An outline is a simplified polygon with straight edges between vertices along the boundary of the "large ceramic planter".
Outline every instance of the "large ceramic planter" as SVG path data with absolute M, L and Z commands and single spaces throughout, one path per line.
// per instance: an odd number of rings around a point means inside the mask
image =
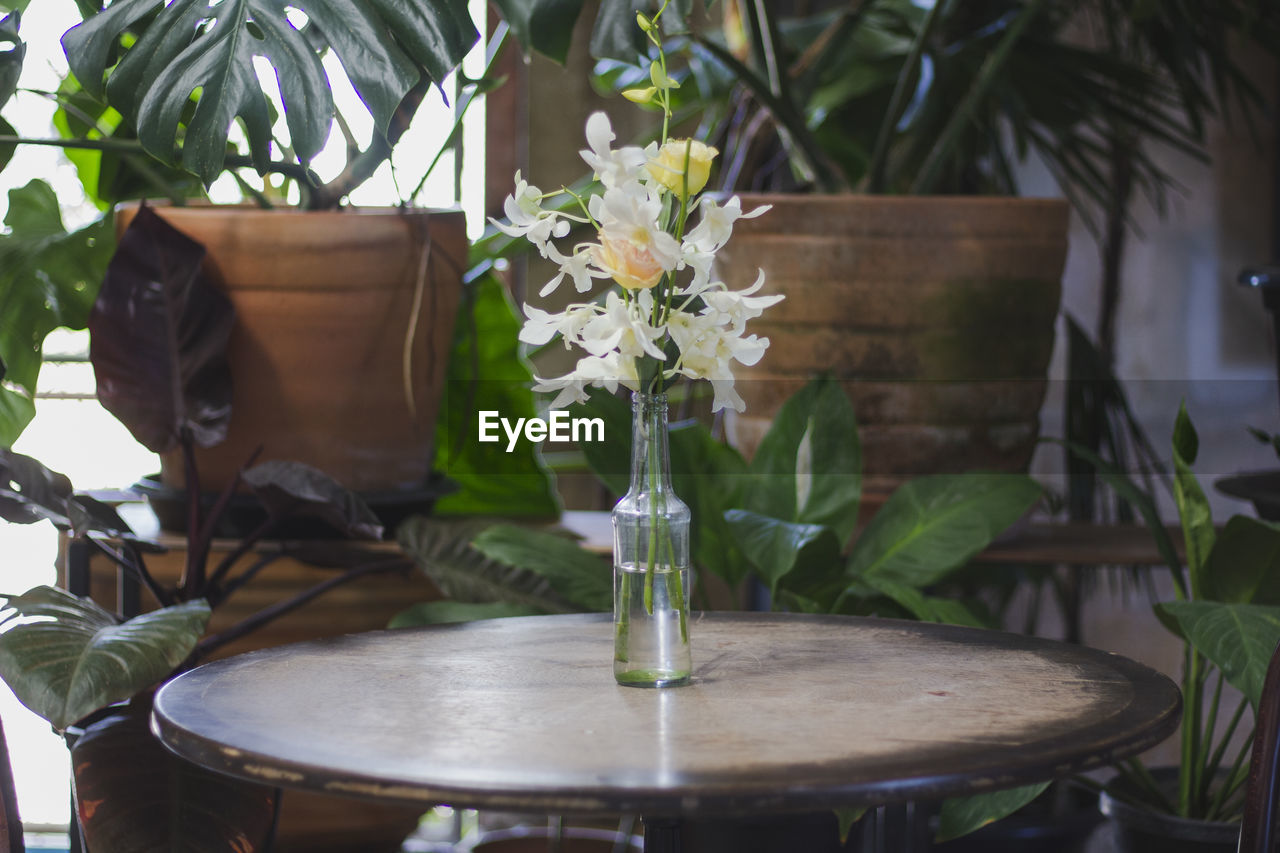
M 193 206 L 158 210 L 168 222 L 207 247 L 206 269 L 225 289 L 238 314 L 228 353 L 234 386 L 232 416 L 226 441 L 197 453 L 202 491 L 218 491 L 260 445 L 263 451 L 258 460 L 289 459 L 316 466 L 358 492 L 391 493 L 422 488 L 430 473 L 435 419 L 443 386 L 465 260 L 466 240 L 462 213 L 388 210 L 361 210 L 310 212 Z M 162 481 L 169 486 L 184 486 L 181 453 L 163 455 Z M 123 210 L 118 222 L 122 230 L 131 219 L 133 209 Z
M 1237 850 L 1240 828 L 1239 823 L 1224 823 L 1185 819 L 1135 806 L 1116 796 L 1124 792 L 1123 782 L 1116 780 L 1100 794 L 1099 810 L 1110 819 L 1113 846 L 1117 853 L 1147 853 L 1152 850 L 1161 853 L 1233 853 Z M 1153 772 L 1156 781 L 1162 785 L 1172 791 L 1176 783 L 1176 771 L 1171 768 L 1156 768 Z
M 866 474 L 890 480 L 914 475 L 980 469 L 1015 472 L 1026 468 L 1036 443 L 1067 246 L 1068 208 L 1064 201 L 1014 198 L 743 195 L 743 209 L 771 203 L 771 213 L 736 223 L 734 239 L 719 254 L 721 278 L 733 289 L 750 285 L 761 267 L 768 273 L 764 292 L 785 294 L 788 298 L 751 322 L 751 331 L 771 339 L 771 346 L 757 368 L 741 371 L 739 389 L 748 407 L 733 425 L 737 444 L 750 453 L 781 404 L 814 374 L 828 372 L 840 379 L 854 404 L 859 423 Z

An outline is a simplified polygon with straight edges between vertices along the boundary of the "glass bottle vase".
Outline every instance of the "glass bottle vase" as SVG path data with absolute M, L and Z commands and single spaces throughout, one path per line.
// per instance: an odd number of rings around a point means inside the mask
M 667 428 L 667 403 L 665 395 L 634 392 L 632 398 L 633 423 L 630 488 L 612 511 L 614 538 L 614 675 L 620 685 L 646 687 L 669 687 L 687 684 L 691 674 L 688 609 L 689 593 L 689 541 L 690 509 L 672 491 Z

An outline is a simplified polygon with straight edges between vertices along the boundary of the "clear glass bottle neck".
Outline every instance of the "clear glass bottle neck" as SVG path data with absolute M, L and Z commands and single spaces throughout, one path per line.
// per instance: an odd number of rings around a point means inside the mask
M 651 394 L 633 391 L 632 398 L 633 425 L 630 494 L 658 492 L 669 492 L 671 480 L 669 456 L 667 399 L 665 394 Z

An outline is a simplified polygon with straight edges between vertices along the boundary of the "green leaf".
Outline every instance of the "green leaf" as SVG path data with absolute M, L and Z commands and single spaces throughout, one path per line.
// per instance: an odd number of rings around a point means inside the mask
M 525 51 L 535 50 L 562 64 L 566 61 L 575 24 L 583 7 L 583 0 L 495 0 L 495 4 Z
M 82 149 L 64 149 L 63 153 L 75 166 L 88 198 L 102 210 L 110 209 L 111 203 L 131 199 L 165 197 L 176 200 L 204 194 L 197 178 L 188 172 L 164 166 L 142 151 L 101 151 Z M 54 112 L 53 123 L 63 139 L 85 138 L 104 138 L 120 142 L 137 142 L 136 130 L 119 112 L 83 90 L 76 78 L 69 76 L 60 83 L 58 90 L 59 109 Z
M 504 602 L 476 603 L 441 600 L 420 603 L 395 615 L 389 623 L 387 628 L 396 629 L 441 624 L 448 624 L 498 618 L 516 617 L 543 614 L 543 610 L 531 606 Z
M 841 544 L 831 529 L 818 525 L 792 523 L 745 510 L 734 509 L 725 512 L 724 516 L 741 549 L 762 580 L 768 584 L 772 596 L 776 595 L 780 582 L 798 566 L 807 566 L 806 575 L 837 575 Z
M 940 813 L 939 829 L 935 840 L 939 843 L 960 837 L 1011 814 L 1029 803 L 1046 790 L 1049 782 L 1036 784 L 959 798 L 951 798 L 944 801 Z
M 119 0 L 63 35 L 63 46 L 73 73 L 92 94 L 102 95 L 104 77 L 108 94 L 137 125 L 141 141 L 150 153 L 167 164 L 177 160 L 208 184 L 222 171 L 231 122 L 241 118 L 254 160 L 262 169 L 271 145 L 270 110 L 253 65 L 255 57 L 265 57 L 277 73 L 293 150 L 304 164 L 315 154 L 327 138 L 334 111 L 331 90 L 314 48 L 286 17 L 287 8 L 298 7 L 340 62 L 383 133 L 397 107 L 418 80 L 417 67 L 440 85 L 478 38 L 464 0 L 301 0 L 287 4 L 278 0 L 177 0 L 162 7 L 158 0 Z M 113 68 L 111 64 L 126 30 L 139 35 Z
M 16 91 L 22 69 L 26 46 L 19 38 L 18 30 L 20 25 L 21 13 L 16 10 L 0 19 L 0 109 Z M 11 127 L 7 130 L 0 128 L 0 134 L 15 135 Z M 0 170 L 8 159 L 0 157 Z
M 254 853 L 267 849 L 266 841 L 273 823 L 275 791 L 199 767 L 170 753 L 149 730 L 149 703 L 140 703 L 88 726 L 71 750 L 77 801 L 93 807 L 78 810 L 88 849 L 103 851 L 181 851 L 214 850 Z
M 128 698 L 169 675 L 191 653 L 207 624 L 211 610 L 203 599 L 153 611 L 121 623 L 90 600 L 44 585 L 7 601 L 4 611 L 5 619 L 31 618 L 10 627 L 0 638 L 0 674 L 24 705 L 60 730 L 100 708 Z
M 570 405 L 569 411 L 573 417 L 600 418 L 604 421 L 604 441 L 584 443 L 581 448 L 591 469 L 615 497 L 621 497 L 628 490 L 630 479 L 631 439 L 632 414 L 630 404 L 622 399 L 599 389 L 591 389 L 587 403 Z
M 705 425 L 692 421 L 673 427 L 669 433 L 670 460 L 673 490 L 690 508 L 692 515 L 690 534 L 691 558 L 699 568 L 710 571 L 734 588 L 742 581 L 749 570 L 736 538 L 725 519 L 724 511 L 736 505 L 747 478 L 747 464 L 738 451 L 715 439 Z
M 535 444 L 522 441 L 508 454 L 505 442 L 485 443 L 477 441 L 477 412 L 496 411 L 509 418 L 530 418 L 537 414 L 531 388 L 532 373 L 518 343 L 520 324 L 504 284 L 493 276 L 485 276 L 466 286 L 458 311 L 444 394 L 436 425 L 434 467 L 460 486 L 459 490 L 436 501 L 435 515 L 469 515 L 557 517 L 560 510 L 552 479 Z
M 64 229 L 56 196 L 46 182 L 36 180 L 9 192 L 9 209 L 4 221 L 11 233 L 0 235 L 0 359 L 8 370 L 0 392 L 0 445 L 10 446 L 34 414 L 33 401 L 42 360 L 42 345 L 47 334 L 57 327 L 84 328 L 105 269 L 114 248 L 114 232 L 110 216 L 70 234 Z
M 1023 515 L 1041 496 L 1041 488 L 1032 478 L 1017 474 L 962 474 L 920 477 L 901 486 L 880 509 L 857 540 L 849 556 L 846 572 L 851 577 L 868 580 L 879 578 L 918 588 L 935 582 L 983 550 L 1002 531 Z
M 616 59 L 633 64 L 645 50 L 645 38 L 637 23 L 636 13 L 650 8 L 650 0 L 601 0 L 590 42 L 590 52 L 593 57 Z
M 1157 611 L 1174 619 L 1193 648 L 1221 670 L 1227 681 L 1246 696 L 1256 710 L 1260 701 L 1266 670 L 1280 640 L 1280 607 L 1246 604 L 1231 604 L 1207 601 L 1177 601 L 1160 603 L 1156 607 Z
M 825 377 L 811 382 L 790 398 L 779 411 L 750 464 L 754 478 L 746 498 L 747 507 L 759 513 L 781 519 L 830 526 L 843 543 L 848 540 L 856 526 L 858 505 L 861 493 L 861 458 L 856 421 L 851 403 L 838 382 Z
M 1209 553 L 1201 580 L 1203 599 L 1232 603 L 1249 603 L 1280 606 L 1280 524 L 1245 516 L 1233 516 L 1228 521 Z
M 961 602 L 956 600 L 925 595 L 915 588 L 873 575 L 867 579 L 867 585 L 891 599 L 921 621 L 955 624 L 981 628 L 993 627 L 982 620 Z
M 471 545 L 472 539 L 491 522 L 475 519 L 452 520 L 414 516 L 401 523 L 396 530 L 397 540 L 444 596 L 457 601 L 475 603 L 503 602 L 525 606 L 549 613 L 574 612 L 575 607 L 553 590 L 547 579 L 525 568 L 512 566 L 486 557 Z
M 1191 468 L 1198 454 L 1198 437 L 1183 403 L 1179 408 L 1173 438 L 1173 451 L 1175 471 L 1174 495 L 1183 530 L 1187 565 L 1190 577 L 1190 592 L 1193 599 L 1200 599 L 1204 572 L 1209 555 L 1213 549 L 1215 534 L 1209 502 Z
M 865 814 L 868 808 L 862 807 L 860 808 L 842 808 L 834 809 L 838 824 L 839 837 L 841 845 L 844 845 L 847 841 L 852 828 Z
M 528 570 L 546 579 L 556 593 L 584 611 L 606 611 L 612 609 L 613 585 L 611 566 L 601 556 L 585 551 L 572 541 L 560 536 L 511 525 L 496 525 L 485 530 L 472 541 L 473 546 L 488 558 L 510 566 Z
M 13 523 L 29 524 L 48 519 L 64 527 L 69 524 L 67 503 L 72 495 L 72 484 L 66 476 L 51 470 L 35 459 L 0 446 L 0 519 Z

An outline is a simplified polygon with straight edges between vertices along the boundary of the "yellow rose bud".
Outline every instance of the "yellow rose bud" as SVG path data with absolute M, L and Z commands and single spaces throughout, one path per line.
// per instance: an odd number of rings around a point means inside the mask
M 661 265 L 654 257 L 648 244 L 621 236 L 601 234 L 601 243 L 594 251 L 596 263 L 620 285 L 629 290 L 649 289 L 655 286 L 661 278 L 664 271 Z
M 650 159 L 647 169 L 652 177 L 681 198 L 686 188 L 685 174 L 687 160 L 687 193 L 692 196 L 704 188 L 709 178 L 712 160 L 718 155 L 718 150 L 697 140 L 669 140 L 659 150 L 657 156 Z

